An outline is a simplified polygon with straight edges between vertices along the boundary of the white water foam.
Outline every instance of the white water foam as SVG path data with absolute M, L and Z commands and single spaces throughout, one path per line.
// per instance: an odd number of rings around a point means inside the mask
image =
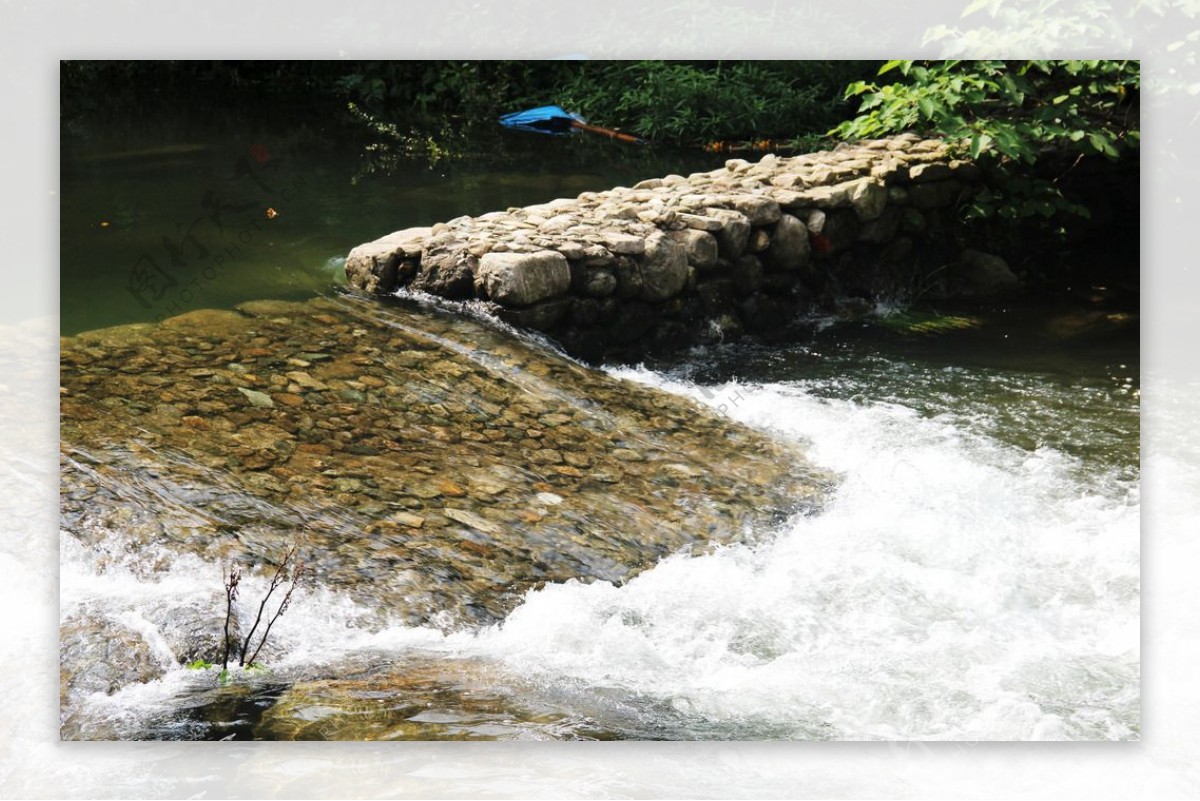
M 743 422 L 804 444 L 814 461 L 841 474 L 837 491 L 823 514 L 795 519 L 755 544 L 724 547 L 703 556 L 672 556 L 621 587 L 573 581 L 532 591 L 503 623 L 481 631 L 453 633 L 381 623 L 377 611 L 320 588 L 304 589 L 272 632 L 271 668 L 279 677 L 302 677 L 377 656 L 398 657 L 416 651 L 444 659 L 481 658 L 498 663 L 540 693 L 568 699 L 602 699 L 585 709 L 603 727 L 605 703 L 614 702 L 625 712 L 616 729 L 632 736 L 759 738 L 1010 740 L 1045 739 L 1137 739 L 1139 727 L 1138 502 L 1136 484 L 1083 478 L 1074 459 L 1048 447 L 1029 452 L 1001 444 L 949 415 L 923 416 L 899 403 L 821 398 L 796 385 L 701 387 L 641 369 L 614 372 L 719 407 Z M 170 567 L 147 578 L 115 563 L 98 570 L 94 555 L 63 535 L 63 612 L 91 604 L 158 642 L 137 610 L 169 598 L 197 598 L 220 590 L 220 567 L 189 556 L 172 556 Z M 175 666 L 162 679 L 92 699 L 93 714 L 130 725 L 159 713 L 213 679 Z M 265 578 L 244 578 L 243 598 L 260 598 Z M 253 614 L 243 601 L 243 625 Z
M 843 479 L 827 512 L 795 521 L 760 545 L 726 547 L 706 556 L 673 556 L 623 586 L 572 582 L 531 592 L 503 624 L 478 635 L 473 646 L 544 683 L 578 686 L 666 703 L 683 717 L 728 725 L 728 736 L 825 736 L 836 739 L 1137 739 L 1139 724 L 1139 507 L 1135 486 L 1099 489 L 1079 484 L 1070 458 L 1048 448 L 1026 453 L 971 433 L 943 418 L 926 418 L 901 405 L 821 399 L 793 386 L 740 387 L 740 402 L 642 370 L 622 370 L 617 374 L 728 407 L 734 418 L 808 444 L 813 460 L 840 472 Z

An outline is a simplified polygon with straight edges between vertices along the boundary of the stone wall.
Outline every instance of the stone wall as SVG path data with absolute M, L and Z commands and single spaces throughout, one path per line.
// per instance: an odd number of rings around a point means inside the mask
M 390 294 L 402 286 L 450 299 L 483 301 L 497 316 L 516 325 L 545 331 L 576 355 L 592 360 L 633 358 L 690 344 L 751 336 L 772 339 L 792 333 L 811 311 L 852 313 L 912 291 L 914 284 L 941 266 L 938 280 L 963 294 L 1016 284 L 1016 279 L 999 258 L 953 249 L 948 229 L 956 224 L 952 208 L 981 180 L 975 164 L 950 159 L 944 141 L 903 135 L 894 138 L 839 145 L 834 150 L 787 158 L 767 155 L 755 164 L 738 158 L 711 172 L 655 178 L 625 187 L 399 231 L 353 249 L 344 267 L 351 285 L 369 293 Z

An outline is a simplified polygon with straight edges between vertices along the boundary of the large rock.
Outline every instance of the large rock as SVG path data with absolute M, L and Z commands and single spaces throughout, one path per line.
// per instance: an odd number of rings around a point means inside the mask
M 974 250 L 964 250 L 960 256 L 955 272 L 955 277 L 961 285 L 961 290 L 966 294 L 979 296 L 995 294 L 1013 290 L 1019 287 L 1020 281 L 1001 257 Z
M 433 230 L 429 227 L 414 227 L 395 232 L 374 241 L 360 245 L 350 251 L 344 268 L 349 282 L 366 292 L 377 293 L 386 293 L 395 288 L 400 264 L 402 260 L 418 258 L 421 254 L 423 243 Z
M 130 684 L 150 681 L 164 674 L 164 661 L 154 651 L 143 635 L 129 626 L 91 610 L 85 609 L 63 621 L 60 630 L 60 696 L 64 704 L 93 693 L 110 694 Z
M 772 224 L 779 220 L 781 212 L 779 204 L 773 198 L 763 195 L 742 195 L 733 197 L 731 204 L 735 210 L 745 215 L 752 226 L 760 226 Z
M 415 278 L 411 284 L 411 288 L 450 299 L 466 299 L 473 296 L 474 276 L 479 260 L 467 250 L 458 248 L 424 253 Z
M 762 257 L 764 264 L 774 270 L 797 270 L 808 264 L 810 253 L 809 232 L 805 224 L 792 215 L 783 214 L 777 224 L 769 246 Z
M 701 270 L 709 269 L 715 265 L 718 257 L 718 246 L 716 238 L 706 231 L 688 228 L 670 233 L 671 238 L 684 247 L 688 262 Z
M 226 601 L 223 591 L 215 591 L 197 598 L 176 598 L 169 601 L 162 601 L 146 608 L 142 614 L 161 634 L 172 652 L 176 663 L 185 664 L 198 660 L 219 664 L 223 656 L 225 643 L 224 624 L 224 613 Z M 239 620 L 235 615 L 230 622 L 230 640 L 237 641 L 242 633 Z
M 876 218 L 863 222 L 858 231 L 858 241 L 875 244 L 885 244 L 894 238 L 900 226 L 902 215 L 900 207 L 894 206 L 889 206 Z
M 849 202 L 862 220 L 867 221 L 873 220 L 879 217 L 887 206 L 888 194 L 887 189 L 881 181 L 873 178 L 862 178 L 850 183 L 849 194 Z
M 498 315 L 503 321 L 516 326 L 541 331 L 548 330 L 563 317 L 572 304 L 572 299 L 568 297 L 557 297 L 525 307 L 510 308 L 502 307 L 498 310 Z
M 719 220 L 722 224 L 721 229 L 715 233 L 718 242 L 720 255 L 731 260 L 735 259 L 744 254 L 750 232 L 751 225 L 748 217 L 740 212 L 721 208 L 711 208 L 706 211 L 709 217 Z
M 914 184 L 908 188 L 909 202 L 917 209 L 926 210 L 945 207 L 954 202 L 962 189 L 961 183 L 954 179 L 949 179 Z
M 648 301 L 661 301 L 674 296 L 682 290 L 688 278 L 688 261 L 684 248 L 664 234 L 657 232 L 647 238 L 645 251 L 641 263 L 642 288 L 641 297 Z
M 546 250 L 532 253 L 487 253 L 479 261 L 476 278 L 476 289 L 492 300 L 505 305 L 526 306 L 565 293 L 570 285 L 570 271 L 567 260 L 560 252 Z

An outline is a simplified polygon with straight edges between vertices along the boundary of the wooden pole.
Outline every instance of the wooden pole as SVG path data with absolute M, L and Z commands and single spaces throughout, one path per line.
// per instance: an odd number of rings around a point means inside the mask
M 575 120 L 571 122 L 572 127 L 585 131 L 599 134 L 623 141 L 644 145 L 645 141 L 633 135 L 589 124 Z

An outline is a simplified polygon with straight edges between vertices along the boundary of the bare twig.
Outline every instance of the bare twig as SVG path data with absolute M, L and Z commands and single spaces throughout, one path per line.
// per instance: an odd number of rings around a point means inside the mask
M 237 590 L 240 579 L 240 570 L 234 565 L 230 567 L 228 580 L 224 584 L 227 601 L 224 628 L 224 647 L 222 663 L 223 670 L 228 668 L 231 641 L 229 629 L 233 610 L 233 603 L 237 596 Z
M 276 612 L 267 625 L 258 646 L 247 662 L 248 664 L 253 665 L 258 654 L 267 641 L 271 628 L 278 619 L 289 607 L 292 595 L 303 576 L 307 571 L 307 567 L 303 561 L 298 561 L 290 577 L 291 583 Z
M 277 588 L 286 581 L 287 569 L 289 564 L 296 552 L 296 546 L 292 545 L 284 556 L 271 579 L 268 590 L 262 600 L 255 620 L 241 647 L 239 666 L 246 665 L 245 655 L 249 648 L 250 642 L 260 623 L 268 600 Z

